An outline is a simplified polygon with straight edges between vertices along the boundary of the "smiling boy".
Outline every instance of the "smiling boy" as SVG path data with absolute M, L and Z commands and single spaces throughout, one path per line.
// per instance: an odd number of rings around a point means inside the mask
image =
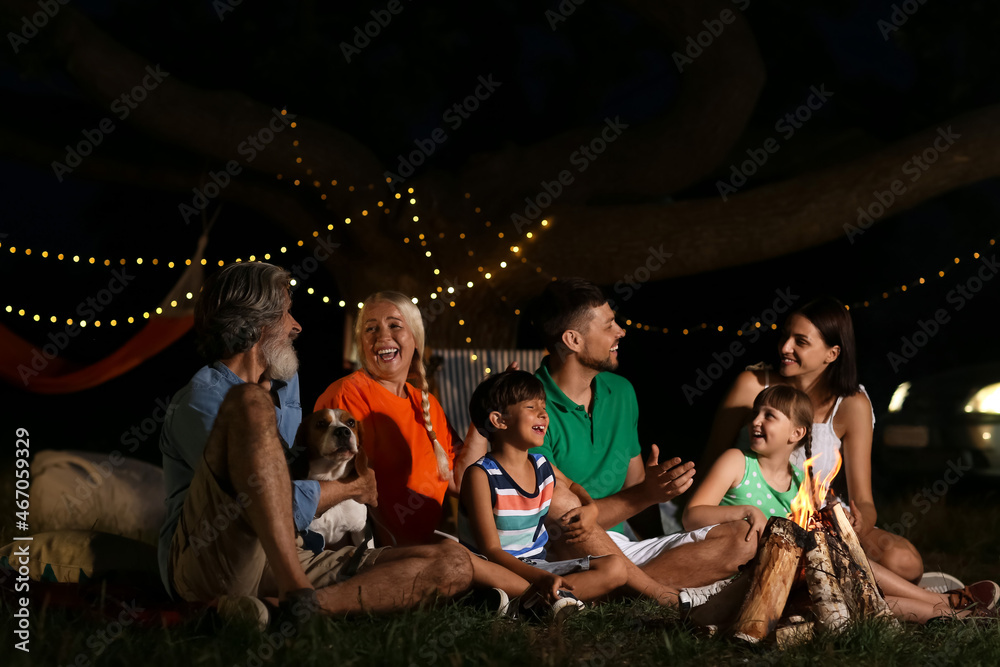
M 597 526 L 597 506 L 584 489 L 568 479 L 543 456 L 528 451 L 543 444 L 548 423 L 544 388 L 539 380 L 526 371 L 511 370 L 487 378 L 474 392 L 470 406 L 471 419 L 478 431 L 491 442 L 491 451 L 466 470 L 461 488 L 461 497 L 468 519 L 468 526 L 463 525 L 463 540 L 492 562 L 503 566 L 531 583 L 531 589 L 553 604 L 553 609 L 576 607 L 575 598 L 589 602 L 626 584 L 626 564 L 622 556 L 609 556 L 593 559 L 589 556 L 568 561 L 550 562 L 546 560 L 547 533 L 544 522 L 556 485 L 564 485 L 580 498 L 582 504 L 562 516 L 568 541 L 575 542 L 586 538 Z M 505 591 L 513 597 L 523 591 Z

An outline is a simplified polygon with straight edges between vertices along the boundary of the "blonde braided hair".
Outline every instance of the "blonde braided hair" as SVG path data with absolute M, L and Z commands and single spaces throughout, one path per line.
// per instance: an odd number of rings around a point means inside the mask
M 365 317 L 368 308 L 379 302 L 385 302 L 393 305 L 399 310 L 414 339 L 415 348 L 409 371 L 409 376 L 418 376 L 420 383 L 422 416 L 437 462 L 439 476 L 442 481 L 451 480 L 450 462 L 447 455 L 439 441 L 433 427 L 430 412 L 429 389 L 423 357 L 425 338 L 425 332 L 419 309 L 406 295 L 393 291 L 382 291 L 371 295 L 364 301 L 358 314 L 355 326 L 355 344 L 361 364 L 365 370 L 371 373 L 366 355 L 362 352 Z

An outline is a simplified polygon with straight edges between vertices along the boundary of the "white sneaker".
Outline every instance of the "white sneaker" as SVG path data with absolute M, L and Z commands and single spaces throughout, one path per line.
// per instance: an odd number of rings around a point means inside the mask
M 558 590 L 559 599 L 551 605 L 551 609 L 550 613 L 552 622 L 560 623 L 573 614 L 586 608 L 585 603 L 581 601 L 569 592 L 562 590 Z
M 919 582 L 918 586 L 932 592 L 942 594 L 954 590 L 960 590 L 965 587 L 964 583 L 952 575 L 942 572 L 925 572 Z
M 223 595 L 218 598 L 216 609 L 220 617 L 227 621 L 240 620 L 254 622 L 262 633 L 267 629 L 270 618 L 270 612 L 264 602 L 258 598 L 249 596 L 235 596 Z
M 696 588 L 687 588 L 681 589 L 678 595 L 680 610 L 686 611 L 703 604 L 711 597 L 720 591 L 731 583 L 732 579 L 723 579 L 708 585 Z

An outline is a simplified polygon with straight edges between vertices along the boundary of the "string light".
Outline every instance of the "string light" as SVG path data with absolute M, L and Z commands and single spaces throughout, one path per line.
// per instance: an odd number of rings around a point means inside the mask
M 192 259 L 160 261 L 157 257 L 146 263 L 140 256 L 134 259 L 122 258 L 103 258 L 89 257 L 86 263 L 96 266 L 109 266 L 113 263 L 125 266 L 131 263 L 138 265 L 165 266 L 170 269 L 192 265 Z M 337 179 L 321 180 L 312 176 L 312 168 L 304 162 L 303 155 L 296 155 L 295 160 L 296 169 L 302 169 L 309 178 L 293 178 L 294 185 L 300 185 L 303 181 L 311 184 L 322 200 L 326 200 L 329 193 L 322 191 L 328 188 L 339 188 L 343 193 L 343 186 Z M 521 260 L 514 264 L 528 264 L 528 258 L 524 256 L 525 245 L 535 240 L 540 230 L 550 228 L 551 224 L 549 218 L 543 218 L 538 223 L 538 229 L 525 232 L 521 243 L 505 245 L 511 254 Z M 34 252 L 28 247 L 20 251 L 26 256 L 63 261 L 68 259 L 68 255 L 61 252 L 57 253 L 46 250 Z M 362 217 L 372 217 L 368 214 L 381 212 L 390 213 L 385 201 L 373 197 L 374 205 L 367 207 L 357 207 Z M 882 300 L 889 299 L 891 294 L 908 292 L 913 287 L 926 284 L 925 278 L 921 277 L 913 285 L 899 284 L 890 290 L 881 291 Z M 423 250 L 425 258 L 434 263 L 434 252 L 427 247 L 429 239 L 423 234 L 419 234 L 420 246 Z M 636 322 L 633 326 L 630 320 L 627 325 L 646 331 L 654 330 L 667 334 L 671 329 Z M 351 193 L 359 193 L 374 190 L 374 183 L 369 183 L 366 188 L 349 185 L 346 190 Z M 418 198 L 413 187 L 409 187 L 406 192 L 409 195 L 405 203 L 416 206 Z M 317 294 L 313 288 L 307 288 L 306 293 L 311 296 L 317 296 L 324 303 L 332 303 L 330 296 Z M 484 280 L 491 280 L 495 271 L 479 265 L 477 272 L 483 274 Z M 705 330 L 709 329 L 707 322 L 700 325 L 682 329 L 682 334 L 687 335 L 693 330 L 700 329 Z M 728 328 L 721 323 L 710 327 L 718 333 L 724 333 Z M 403 195 L 399 191 L 393 194 L 392 200 L 402 203 Z M 509 269 L 507 260 L 502 260 L 498 262 L 499 270 Z M 121 320 L 130 324 L 138 320 L 139 316 L 129 316 Z M 436 286 L 436 292 L 429 294 L 432 299 L 437 299 L 437 293 L 442 292 L 442 286 Z M 464 283 L 470 290 L 476 286 L 476 282 L 469 280 Z M 853 307 L 869 307 L 870 301 L 865 301 L 860 304 L 853 304 Z M 18 248 L 12 244 L 7 250 L 12 254 L 17 254 Z M 293 139 L 292 147 L 301 148 L 300 139 Z M 474 205 L 473 210 L 476 215 L 482 215 L 482 208 Z M 486 218 L 483 223 L 486 228 L 492 228 L 492 221 Z M 35 321 L 42 320 L 41 314 L 32 314 L 31 318 Z M 414 223 L 420 223 L 420 216 L 415 214 L 411 216 Z M 73 263 L 80 263 L 80 255 L 72 255 Z M 951 265 L 959 265 L 961 257 L 954 257 Z M 432 271 L 435 276 L 440 276 L 440 268 L 435 266 Z M 504 232 L 497 232 L 497 239 L 502 241 L 505 236 Z M 466 191 L 463 197 L 471 202 L 472 194 Z M 447 289 L 448 294 L 455 294 L 455 288 L 449 285 Z M 304 240 L 296 240 L 296 247 L 304 247 Z M 534 270 L 538 273 L 545 272 L 541 266 L 536 265 Z M 53 322 L 59 321 L 56 315 L 45 318 Z M 352 217 L 344 217 L 344 224 L 351 224 Z M 347 304 L 342 300 L 337 300 L 339 307 L 344 308 Z M 220 266 L 224 265 L 224 259 L 212 260 Z M 405 236 L 402 242 L 409 246 L 411 239 Z M 117 319 L 106 322 L 111 326 L 117 326 Z M 334 231 L 333 223 L 326 225 L 326 230 Z M 314 239 L 319 237 L 319 231 L 313 231 L 311 235 Z M 181 304 L 174 300 L 169 306 L 175 308 Z M 25 309 L 18 309 L 18 315 L 26 316 Z M 284 180 L 285 174 L 276 174 L 277 180 Z M 287 253 L 287 247 L 283 245 L 280 249 L 281 254 Z M 266 261 L 272 256 L 269 252 L 262 255 Z M 448 306 L 455 308 L 457 303 L 451 299 Z M 149 319 L 149 312 L 144 312 L 141 319 Z M 199 264 L 206 266 L 209 260 L 201 259 Z M 185 296 L 189 302 L 194 296 L 189 292 Z M 475 250 L 468 249 L 468 256 L 474 256 Z M 258 255 L 249 255 L 250 261 L 255 261 Z M 945 271 L 940 269 L 937 276 L 944 277 Z M 458 236 L 463 240 L 467 240 L 465 232 Z M 95 320 L 92 325 L 99 328 L 100 322 Z M 989 246 L 995 245 L 995 239 L 990 239 Z M 753 326 L 760 328 L 761 322 L 755 322 Z M 7 306 L 6 312 L 12 312 L 12 306 Z M 974 258 L 979 259 L 979 252 L 973 254 Z M 297 123 L 291 123 L 291 128 L 297 128 Z M 392 178 L 386 178 L 386 183 L 392 183 Z M 437 238 L 444 238 L 444 233 L 439 233 Z M 80 326 L 87 326 L 86 321 L 81 321 Z M 776 329 L 776 324 L 771 324 L 770 329 Z M 471 344 L 471 338 L 466 337 L 466 342 Z M 162 309 L 157 308 L 156 313 L 162 313 Z M 742 335 L 742 331 L 737 330 L 736 335 Z M 519 314 L 519 310 L 514 310 L 515 315 Z M 237 263 L 243 258 L 236 258 Z M 415 296 L 412 301 L 418 302 Z M 554 280 L 556 276 L 549 276 Z
M 914 288 L 927 284 L 927 280 L 923 277 L 919 277 L 911 283 L 898 283 L 893 287 L 877 293 L 881 302 L 887 300 L 896 294 L 911 293 Z M 707 323 L 702 323 L 698 325 L 681 329 L 682 335 L 687 335 L 695 330 L 711 329 L 718 333 L 724 333 L 727 329 L 734 330 L 733 325 L 719 324 L 709 327 Z M 648 331 L 657 331 L 664 334 L 669 332 L 668 327 L 659 327 L 652 325 L 643 325 L 637 322 L 633 323 L 631 319 L 625 319 L 625 328 L 633 328 Z M 864 300 L 850 304 L 845 304 L 845 309 L 850 310 L 871 307 L 871 300 Z M 759 321 L 753 321 L 752 326 L 758 329 L 762 327 L 777 330 L 777 323 L 766 324 Z M 981 253 L 974 251 L 971 256 L 975 259 L 980 259 Z M 946 270 L 939 270 L 936 275 L 943 278 L 946 274 Z M 953 257 L 952 266 L 959 264 L 960 257 Z M 743 331 L 735 328 L 736 336 L 743 336 Z M 989 239 L 989 246 L 995 246 L 996 239 Z

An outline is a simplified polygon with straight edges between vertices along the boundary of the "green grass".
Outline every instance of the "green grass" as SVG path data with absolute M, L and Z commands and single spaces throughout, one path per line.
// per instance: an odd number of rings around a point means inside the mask
M 31 654 L 14 650 L 14 620 L 7 610 L 0 612 L 0 666 L 118 665 L 203 667 L 253 665 L 474 665 L 577 666 L 598 667 L 616 665 L 931 665 L 1000 665 L 1000 622 L 962 622 L 926 627 L 907 625 L 895 630 L 883 621 L 865 621 L 836 636 L 819 635 L 809 643 L 783 651 L 770 646 L 751 647 L 727 639 L 704 637 L 682 622 L 676 613 L 639 600 L 610 604 L 575 616 L 560 628 L 498 618 L 455 602 L 386 616 L 342 619 L 315 618 L 275 641 L 276 651 L 263 635 L 245 623 L 224 625 L 210 613 L 196 612 L 183 624 L 169 629 L 126 627 L 114 641 L 105 641 L 118 629 L 97 613 L 69 612 L 37 604 L 32 607 Z M 880 503 L 879 525 L 898 521 L 908 511 L 919 519 L 906 534 L 923 554 L 928 569 L 946 569 L 967 582 L 985 578 L 1000 579 L 1000 515 L 995 498 L 985 505 L 974 494 L 959 498 L 950 495 L 923 514 L 915 507 L 911 494 Z M 0 513 L 0 544 L 10 539 L 12 507 Z M 6 489 L 12 476 L 9 470 L 0 471 L 0 489 Z
M 898 630 L 881 621 L 857 624 L 839 636 L 819 636 L 809 643 L 783 651 L 771 646 L 751 647 L 730 640 L 698 637 L 671 612 L 648 604 L 626 602 L 613 604 L 573 617 L 560 628 L 497 619 L 484 612 L 453 604 L 387 616 L 344 619 L 312 619 L 271 647 L 266 638 L 245 623 L 224 626 L 207 614 L 200 614 L 184 625 L 170 630 L 128 629 L 116 640 L 108 643 L 98 633 L 108 631 L 108 624 L 48 610 L 34 627 L 30 655 L 11 650 L 11 618 L 4 616 L 0 660 L 6 665 L 94 665 L 109 664 L 217 666 L 270 664 L 321 665 L 590 665 L 815 665 L 947 665 L 1000 665 L 1000 627 L 995 623 L 957 623 L 943 627 L 906 626 Z

